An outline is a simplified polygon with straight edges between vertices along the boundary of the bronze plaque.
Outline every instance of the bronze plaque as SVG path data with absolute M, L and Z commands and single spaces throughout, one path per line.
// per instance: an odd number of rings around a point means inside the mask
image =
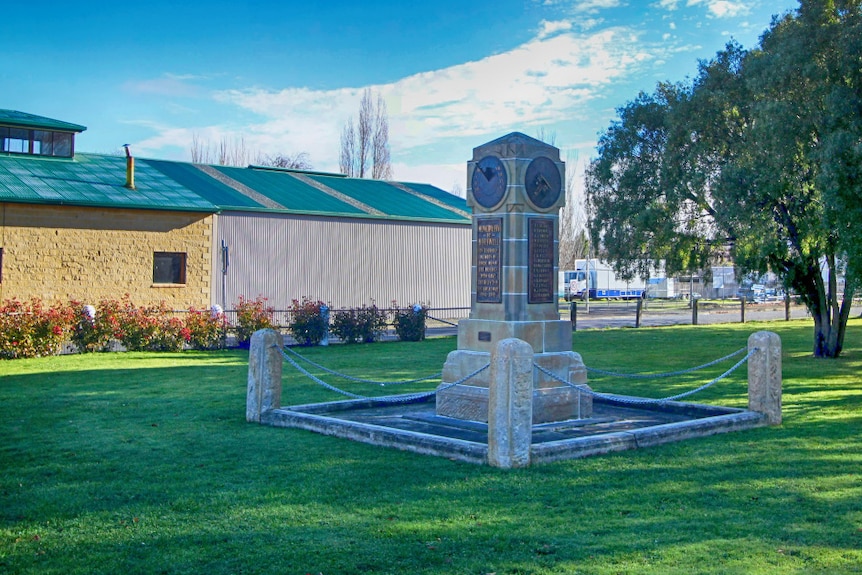
M 502 303 L 502 218 L 477 218 L 477 225 L 476 278 L 476 302 L 481 303 Z
M 492 338 L 491 333 L 492 332 L 483 331 L 479 331 L 478 334 L 478 340 L 482 342 L 490 342 Z
M 530 218 L 528 228 L 528 253 L 529 257 L 528 280 L 528 304 L 554 303 L 554 223 L 553 219 L 543 218 Z

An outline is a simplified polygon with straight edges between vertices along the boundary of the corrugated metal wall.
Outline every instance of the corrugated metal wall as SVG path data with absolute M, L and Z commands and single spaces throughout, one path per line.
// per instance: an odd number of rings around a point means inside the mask
M 330 218 L 254 213 L 231 212 L 217 215 L 214 245 L 212 301 L 231 309 L 241 295 L 252 298 L 263 294 L 276 309 L 288 309 L 292 299 L 307 296 L 327 302 L 334 308 L 353 307 L 369 303 L 373 299 L 379 307 L 388 307 L 393 299 L 401 305 L 423 302 L 433 307 L 470 307 L 471 229 L 469 225 L 340 218 Z M 229 248 L 229 264 L 223 285 L 221 255 L 222 240 Z

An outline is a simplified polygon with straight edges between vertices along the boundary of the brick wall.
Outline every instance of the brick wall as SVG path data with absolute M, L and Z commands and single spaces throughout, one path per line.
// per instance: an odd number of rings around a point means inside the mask
M 94 304 L 105 298 L 120 298 L 127 292 L 134 303 L 142 305 L 164 302 L 173 309 L 201 308 L 209 305 L 213 219 L 210 214 L 14 204 L 0 204 L 0 246 L 3 250 L 0 283 L 0 300 L 38 297 L 47 302 L 76 300 Z M 186 284 L 179 286 L 153 285 L 153 252 L 182 252 L 187 254 Z

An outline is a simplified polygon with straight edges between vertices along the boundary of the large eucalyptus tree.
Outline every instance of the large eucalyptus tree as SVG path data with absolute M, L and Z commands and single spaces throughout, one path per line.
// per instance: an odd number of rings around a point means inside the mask
M 598 154 L 587 172 L 587 195 L 592 214 L 591 235 L 625 274 L 645 271 L 657 260 L 665 260 L 668 273 L 700 269 L 729 251 L 741 273 L 772 270 L 802 299 L 815 321 L 814 355 L 835 358 L 841 353 L 852 298 L 859 288 L 862 265 L 862 88 L 862 14 L 859 0 L 802 0 L 798 10 L 775 19 L 754 50 L 746 51 L 732 42 L 710 62 L 702 62 L 695 80 L 678 84 L 660 83 L 653 94 L 643 94 L 619 110 L 619 117 L 600 138 Z M 847 278 L 843 293 L 839 293 L 837 278 L 842 272 Z

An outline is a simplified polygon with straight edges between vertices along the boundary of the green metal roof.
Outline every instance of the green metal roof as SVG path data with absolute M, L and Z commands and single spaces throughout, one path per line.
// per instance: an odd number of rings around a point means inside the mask
M 229 208 L 264 208 L 265 206 L 223 183 L 208 175 L 193 164 L 180 162 L 147 159 L 137 161 L 137 164 L 146 163 L 165 175 L 193 191 L 208 201 L 222 209 Z
M 74 160 L 61 160 L 52 158 L 28 156 L 0 156 L 0 200 L 27 203 L 75 205 L 120 208 L 131 208 L 161 210 L 214 212 L 219 211 L 216 206 L 183 185 L 143 162 L 136 162 L 135 179 L 136 189 L 125 188 L 126 161 L 123 157 L 86 154 L 77 154 Z
M 384 181 L 367 179 L 343 178 L 328 176 L 309 176 L 314 180 L 347 196 L 390 216 L 455 221 L 464 222 L 466 218 L 454 212 L 422 199 Z
M 346 215 L 357 215 L 366 213 L 358 208 L 320 190 L 315 187 L 304 182 L 287 173 L 275 171 L 219 166 L 213 166 L 221 173 L 252 189 L 256 192 L 276 202 L 288 210 L 302 212 L 327 213 Z
M 429 184 L 411 183 L 401 183 L 401 185 L 421 194 L 432 198 L 435 200 L 453 208 L 469 213 L 471 209 L 466 205 L 466 199 L 447 192 Z
M 82 132 L 88 129 L 84 126 L 40 116 L 14 110 L 0 109 L 0 125 L 14 126 L 18 127 L 35 128 L 50 130 L 72 132 Z
M 427 184 L 404 184 L 354 178 L 316 172 L 196 165 L 192 163 L 135 158 L 135 190 L 125 188 L 126 162 L 125 157 L 80 153 L 72 159 L 22 155 L 0 155 L 0 202 L 11 202 L 161 210 L 216 212 L 224 210 L 309 214 L 348 217 L 419 220 L 468 224 L 470 220 L 466 201 Z

